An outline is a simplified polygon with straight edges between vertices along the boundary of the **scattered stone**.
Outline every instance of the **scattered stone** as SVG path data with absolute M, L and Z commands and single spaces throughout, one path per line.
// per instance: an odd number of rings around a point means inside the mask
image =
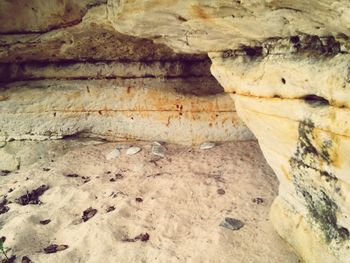
M 14 192 L 12 191 L 15 189 L 11 188 L 8 190 L 8 193 Z
M 70 173 L 72 174 L 67 174 L 64 176 L 71 178 L 76 178 L 81 176 L 75 173 Z
M 108 181 L 113 182 L 114 182 L 123 178 L 124 177 L 121 173 L 117 173 L 118 174 L 114 174 L 116 175 Z
M 127 237 L 122 239 L 123 242 L 137 242 L 135 241 L 139 240 L 143 242 L 144 242 L 148 241 L 150 237 L 148 233 L 143 234 L 142 232 L 141 234 L 140 234 L 137 236 L 133 238 L 129 238 Z
M 84 183 L 86 183 L 90 181 L 92 179 L 90 177 L 86 176 L 82 176 L 83 182 Z
M 105 158 L 106 156 L 106 160 L 110 160 L 117 159 L 120 155 L 120 150 L 118 149 L 113 149 L 112 151 L 107 154 L 106 154 Z
M 219 189 L 217 189 L 217 193 L 220 195 L 224 195 L 225 194 L 225 190 L 221 188 Z
M 262 198 L 258 197 L 257 198 L 253 198 L 252 201 L 257 204 L 259 205 L 260 204 L 264 203 L 264 200 Z
M 32 263 L 31 259 L 27 256 L 23 256 L 21 262 L 22 263 Z
M 141 148 L 139 147 L 133 146 L 135 147 L 129 147 L 131 148 L 127 149 L 126 154 L 128 155 L 132 155 L 136 154 L 141 151 Z
M 11 257 L 0 261 L 2 262 L 0 263 L 14 263 L 16 259 L 16 255 L 12 255 Z
M 241 229 L 244 225 L 244 223 L 243 222 L 239 220 L 234 218 L 226 217 L 220 224 L 220 226 L 231 230 L 237 230 Z
M 144 242 L 148 241 L 150 237 L 148 233 L 143 234 L 142 232 L 141 234 L 137 236 L 133 239 L 138 240 L 139 240 L 143 242 Z
M 143 202 L 143 199 L 139 197 L 138 197 L 134 199 L 136 200 L 134 201 L 139 202 Z
M 43 168 L 43 171 L 47 171 L 45 172 L 52 170 L 49 168 Z
M 106 210 L 107 213 L 111 212 L 115 210 L 115 207 L 113 206 L 109 206 Z
M 49 247 L 44 248 L 44 252 L 47 254 L 55 253 L 61 251 L 66 250 L 68 247 L 68 245 L 60 245 L 52 244 L 48 246 Z
M 7 170 L 1 170 L 0 172 L 0 176 L 6 176 L 10 175 L 11 171 Z
M 82 220 L 85 222 L 92 218 L 92 217 L 96 215 L 97 211 L 97 209 L 94 209 L 91 207 L 89 208 L 83 212 Z
M 216 146 L 217 145 L 213 142 L 204 142 L 204 143 L 200 145 L 200 149 L 205 150 L 210 149 Z
M 40 224 L 45 225 L 49 224 L 51 221 L 50 219 L 45 219 L 47 220 L 42 220 L 41 219 Z
M 163 157 L 165 156 L 166 148 L 160 144 L 161 145 L 153 145 L 152 148 L 152 154 L 157 155 L 155 156 Z
M 9 211 L 11 209 L 6 205 L 8 204 L 8 200 L 6 198 L 2 198 L 4 199 L 0 202 L 0 214 L 3 214 Z
M 38 188 L 33 190 L 30 192 L 27 191 L 27 193 L 16 199 L 15 202 L 24 206 L 30 204 L 41 204 L 41 202 L 39 199 L 39 198 L 45 191 L 49 189 L 49 186 L 45 185 L 43 185 Z

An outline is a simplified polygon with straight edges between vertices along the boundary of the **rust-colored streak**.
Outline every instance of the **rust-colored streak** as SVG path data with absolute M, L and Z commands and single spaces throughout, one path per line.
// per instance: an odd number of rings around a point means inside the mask
M 7 98 L 9 97 L 5 96 L 0 95 L 0 101 L 5 101 L 9 99 Z
M 192 5 L 192 7 L 191 7 L 195 16 L 198 18 L 203 19 L 209 19 L 210 17 L 200 5 Z

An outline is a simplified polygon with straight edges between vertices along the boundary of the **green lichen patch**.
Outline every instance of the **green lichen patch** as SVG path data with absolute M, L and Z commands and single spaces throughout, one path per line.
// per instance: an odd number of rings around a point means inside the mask
M 350 235 L 348 229 L 338 225 L 337 219 L 337 215 L 339 208 L 331 195 L 333 196 L 339 192 L 335 190 L 339 188 L 335 174 L 325 170 L 321 164 L 326 163 L 328 167 L 327 170 L 331 170 L 332 162 L 330 151 L 332 150 L 333 144 L 331 140 L 324 140 L 321 145 L 316 145 L 314 132 L 315 126 L 310 119 L 299 123 L 299 136 L 296 150 L 293 157 L 289 161 L 291 168 L 292 179 L 298 195 L 303 198 L 306 204 L 310 218 L 310 222 L 321 230 L 322 236 L 327 244 L 338 245 L 349 239 Z M 321 179 L 326 177 L 326 181 Z

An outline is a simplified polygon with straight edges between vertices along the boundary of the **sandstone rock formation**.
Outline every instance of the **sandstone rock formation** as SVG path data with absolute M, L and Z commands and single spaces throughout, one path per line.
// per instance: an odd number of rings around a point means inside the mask
M 24 81 L 4 84 L 0 92 L 1 140 L 62 138 L 73 133 L 110 139 L 157 139 L 185 143 L 198 143 L 205 140 L 247 139 L 251 137 L 236 115 L 233 100 L 239 115 L 256 136 L 267 160 L 280 180 L 279 196 L 272 207 L 271 218 L 279 234 L 289 242 L 306 262 L 350 262 L 349 180 L 350 162 L 350 58 L 350 2 L 346 0 L 314 0 L 310 1 L 268 0 L 233 1 L 192 0 L 160 1 L 156 0 L 56 1 L 43 2 L 31 0 L 22 10 L 18 1 L 0 1 L 0 63 L 1 81 Z M 212 63 L 211 72 L 224 88 L 226 94 L 220 93 L 220 88 L 204 69 L 209 65 L 204 53 L 209 53 Z M 21 9 L 20 18 L 10 24 L 15 9 Z M 172 52 L 165 44 L 177 52 Z
M 165 43 L 175 49 L 190 52 L 207 51 L 213 61 L 212 72 L 226 90 L 233 98 L 240 116 L 257 137 L 267 160 L 280 179 L 280 193 L 272 208 L 271 218 L 277 230 L 296 250 L 308 262 L 350 262 L 350 254 L 348 176 L 350 169 L 350 133 L 349 113 L 350 75 L 349 52 L 350 20 L 350 3 L 345 1 L 173 1 L 126 1 L 111 1 L 109 17 L 115 28 L 121 32 L 152 39 L 159 43 Z
M 64 138 L 68 136 L 100 138 L 110 140 L 152 140 L 173 142 L 191 145 L 207 141 L 246 140 L 254 137 L 238 118 L 231 100 L 210 73 L 210 61 L 205 53 L 193 54 L 175 53 L 168 46 L 155 44 L 150 40 L 124 35 L 116 31 L 108 19 L 108 8 L 104 1 L 51 1 L 44 3 L 40 1 L 28 1 L 27 6 L 22 7 L 20 2 L 1 1 L 0 10 L 0 81 L 2 81 L 0 92 L 0 141 L 21 140 L 39 140 Z M 14 11 L 20 9 L 19 19 L 9 24 Z

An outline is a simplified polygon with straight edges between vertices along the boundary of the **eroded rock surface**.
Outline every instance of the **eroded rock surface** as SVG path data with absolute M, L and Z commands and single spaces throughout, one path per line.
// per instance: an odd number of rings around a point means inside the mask
M 272 207 L 271 218 L 277 230 L 296 250 L 308 262 L 349 262 L 349 202 L 348 197 L 350 162 L 349 156 L 350 148 L 350 124 L 349 101 L 350 89 L 349 68 L 350 5 L 348 1 L 235 1 L 174 1 L 170 3 L 155 1 L 126 1 L 112 1 L 109 17 L 115 28 L 122 32 L 128 32 L 136 36 L 149 37 L 160 43 L 166 43 L 175 49 L 188 52 L 199 51 L 208 51 L 213 63 L 212 73 L 235 101 L 238 113 L 258 139 L 267 160 L 280 179 L 280 187 L 279 196 Z
M 210 73 L 211 62 L 205 53 L 190 54 L 176 53 L 163 44 L 154 44 L 151 40 L 125 35 L 117 32 L 108 18 L 109 8 L 105 1 L 51 1 L 44 3 L 37 1 L 29 1 L 24 8 L 19 2 L 2 2 L 0 12 L 4 19 L 10 15 L 11 10 L 20 9 L 20 19 L 10 25 L 4 22 L 0 28 L 0 81 L 2 81 L 0 92 L 0 141 L 21 140 L 40 140 L 65 138 L 69 136 L 94 137 L 110 140 L 147 140 L 166 141 L 187 144 L 197 144 L 207 141 L 244 140 L 255 138 L 238 118 L 231 100 Z M 12 167 L 18 166 L 14 160 Z M 37 18 L 42 13 L 46 14 Z
M 234 100 L 239 115 L 255 134 L 267 160 L 280 180 L 280 190 L 271 212 L 271 218 L 279 234 L 286 239 L 307 262 L 350 262 L 349 204 L 350 138 L 350 64 L 349 60 L 350 40 L 350 2 L 345 0 L 333 1 L 327 0 L 313 1 L 267 0 L 263 1 L 193 0 L 162 1 L 124 0 L 92 1 L 50 1 L 44 4 L 39 1 L 29 1 L 25 8 L 20 8 L 17 1 L 1 3 L 0 69 L 2 81 L 28 81 L 6 84 L 0 95 L 2 140 L 33 138 L 59 138 L 76 133 L 105 138 L 162 139 L 174 142 L 195 143 L 211 138 L 218 140 L 246 138 L 247 132 L 237 118 L 233 104 Z M 208 53 L 213 63 L 211 71 L 227 93 L 222 95 L 218 86 L 205 70 L 209 64 L 204 53 Z M 14 23 L 10 23 L 12 10 L 21 9 L 20 18 Z M 180 53 L 171 52 L 167 45 Z M 138 78 L 138 80 L 122 80 L 125 78 Z M 35 18 L 42 13 L 46 14 L 39 19 Z
M 242 46 L 253 47 L 272 38 L 283 38 L 301 34 L 325 36 L 330 35 L 350 36 L 350 3 L 346 0 L 334 1 L 324 0 L 300 1 L 278 0 L 259 0 L 243 1 L 219 0 L 215 1 L 209 0 L 164 1 L 152 0 L 148 1 L 138 0 L 124 0 L 120 1 L 109 1 L 109 19 L 119 32 L 150 38 L 168 45 L 178 50 L 192 51 L 220 51 L 230 49 L 236 49 Z

